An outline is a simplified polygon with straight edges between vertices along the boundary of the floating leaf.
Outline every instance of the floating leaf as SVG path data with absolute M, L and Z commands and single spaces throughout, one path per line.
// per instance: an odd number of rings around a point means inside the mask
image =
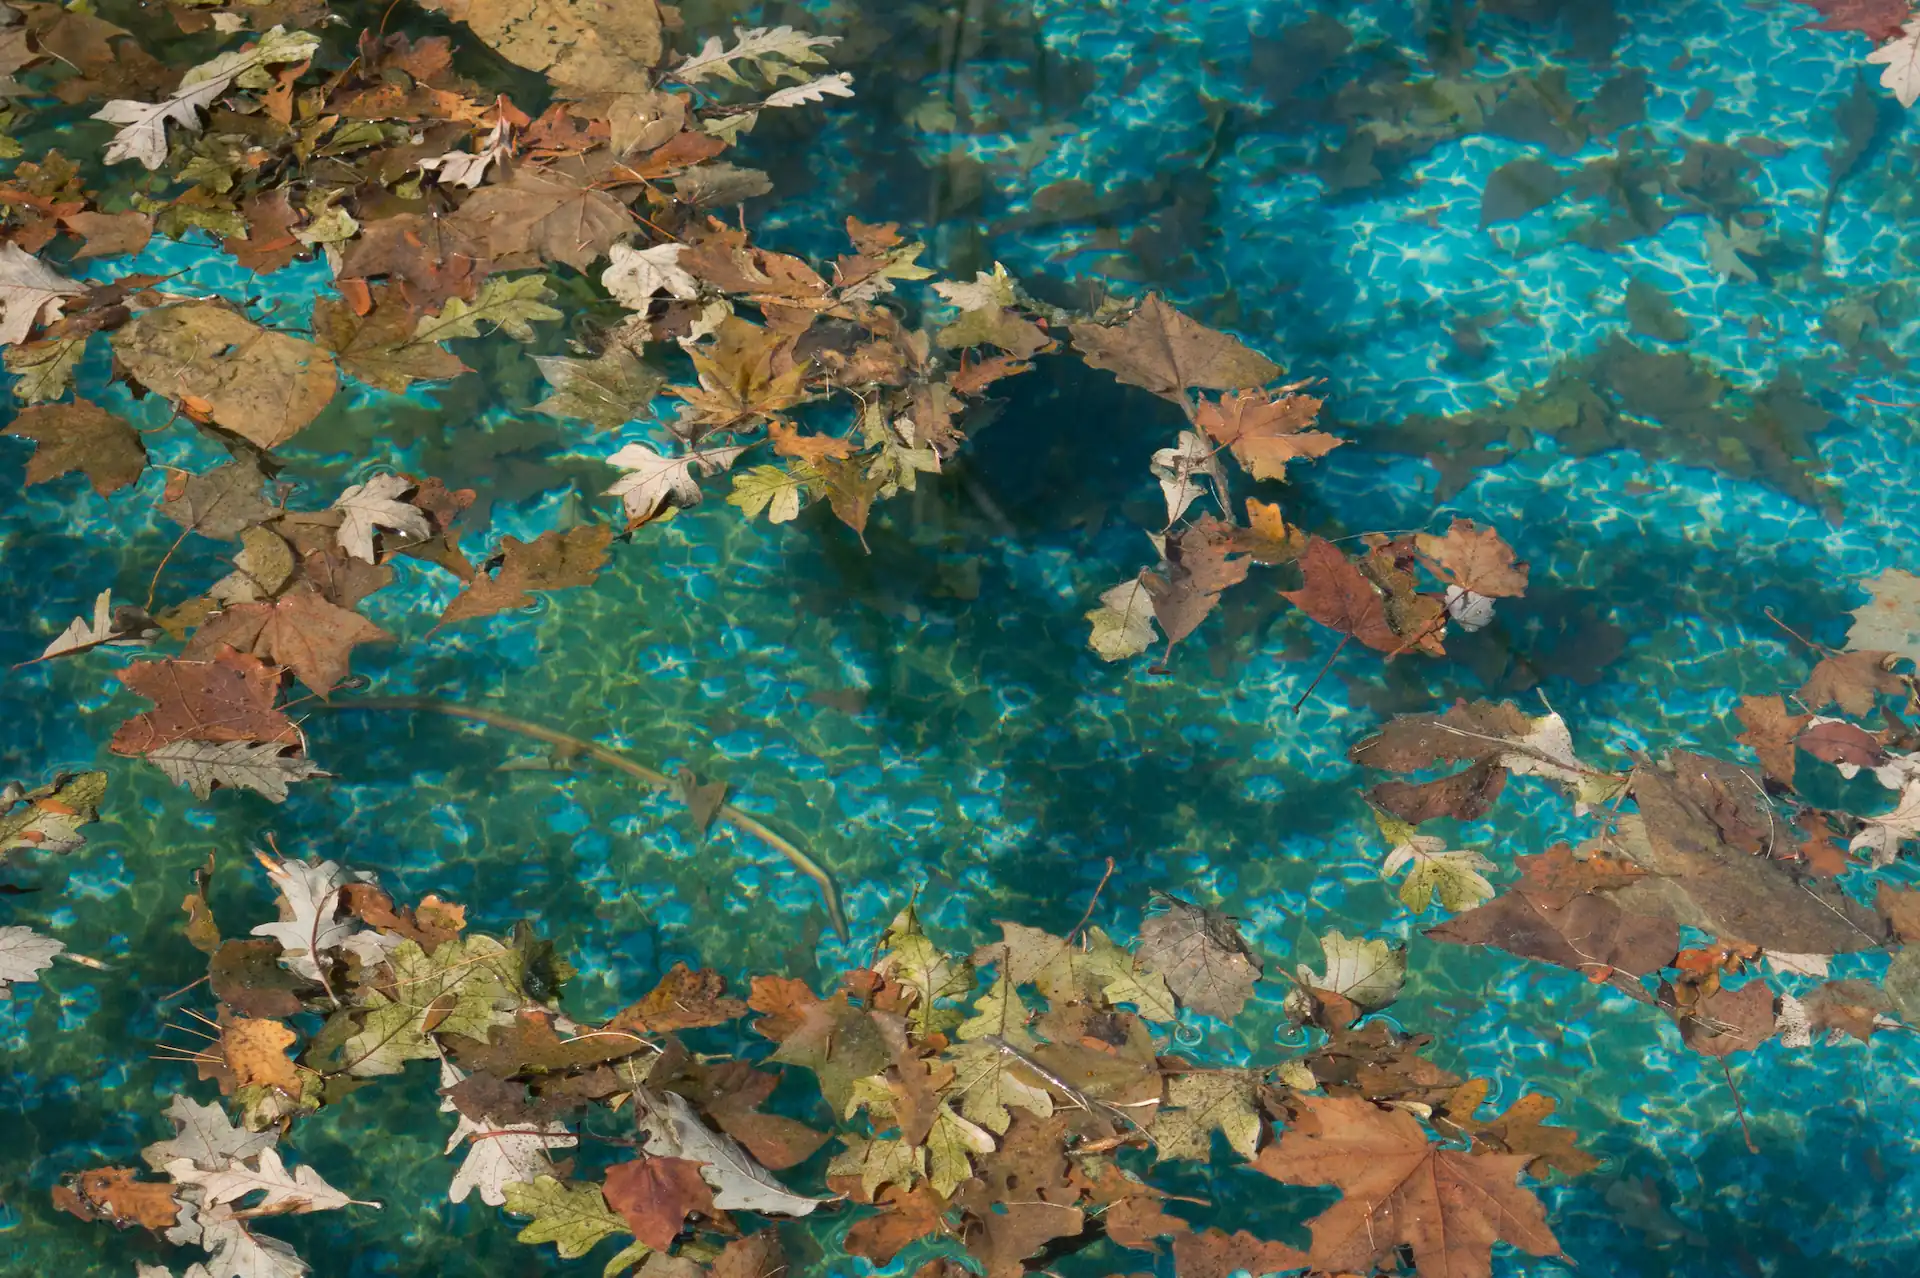
M 1255 479 L 1286 479 L 1286 465 L 1290 460 L 1319 458 L 1346 442 L 1337 436 L 1305 429 L 1313 424 L 1324 401 L 1311 396 L 1284 393 L 1273 399 L 1262 392 L 1249 391 L 1201 402 L 1195 421 L 1218 444 L 1226 446 Z
M 606 490 L 609 495 L 621 496 L 630 522 L 645 523 L 670 506 L 685 508 L 700 504 L 702 492 L 691 471 L 697 466 L 703 474 L 712 475 L 727 470 L 746 447 L 739 445 L 693 450 L 679 457 L 666 457 L 647 444 L 635 443 L 626 445 L 606 459 L 609 464 L 630 472 Z
M 1101 597 L 1101 607 L 1087 612 L 1084 616 L 1093 624 L 1088 645 L 1106 661 L 1124 660 L 1143 653 L 1158 640 L 1154 625 L 1154 604 L 1143 580 L 1137 577 L 1105 591 Z
M 664 386 L 666 378 L 645 364 L 627 349 L 615 346 L 594 360 L 552 356 L 534 356 L 535 362 L 554 391 L 534 409 L 556 416 L 583 419 L 610 430 L 652 413 L 652 402 Z
M 244 654 L 223 651 L 212 661 L 139 661 L 119 672 L 121 680 L 134 691 L 156 702 L 156 708 L 121 724 L 108 747 L 118 755 L 143 755 L 172 741 L 261 741 L 297 745 L 303 740 L 297 726 L 273 705 L 285 670 Z
M 502 561 L 496 573 L 478 572 L 464 591 L 450 602 L 437 625 L 445 625 L 533 604 L 532 590 L 546 591 L 590 585 L 607 563 L 606 551 L 614 531 L 607 525 L 580 525 L 563 533 L 552 529 L 526 544 L 511 536 L 503 539 L 499 553 Z
M 420 318 L 411 340 L 421 343 L 432 343 L 459 338 L 478 338 L 484 335 L 481 324 L 489 325 L 524 343 L 536 340 L 531 323 L 563 319 L 563 313 L 546 303 L 553 297 L 546 275 L 534 274 L 510 280 L 494 279 L 484 284 L 471 302 L 457 296 L 449 299 L 439 315 Z
M 1264 1123 L 1256 1108 L 1256 1076 L 1247 1070 L 1191 1070 L 1173 1075 L 1168 1081 L 1167 1104 L 1155 1111 L 1149 1133 L 1155 1144 L 1155 1160 L 1184 1159 L 1207 1161 L 1211 1156 L 1211 1135 L 1217 1129 L 1231 1148 L 1244 1159 L 1253 1160 Z
M 278 743 L 176 741 L 150 751 L 146 757 L 161 768 L 172 781 L 189 789 L 198 799 L 207 800 L 216 786 L 248 789 L 277 803 L 286 801 L 290 782 L 330 775 L 305 756 L 286 754 L 287 747 Z
M 1868 603 L 1853 611 L 1855 620 L 1847 635 L 1847 649 L 1859 652 L 1883 652 L 1920 660 L 1920 576 L 1897 569 L 1889 569 L 1878 577 L 1862 583 L 1872 597 Z
M 324 696 L 348 676 L 351 650 L 360 644 L 393 640 L 394 636 L 359 614 L 331 603 L 310 585 L 303 585 L 269 602 L 237 603 L 206 619 L 182 650 L 185 660 L 206 659 L 218 653 L 222 645 L 259 656 L 291 670 L 311 691 Z M 349 507 L 352 519 L 366 514 L 366 505 Z
M 115 356 L 134 378 L 153 392 L 181 403 L 262 448 L 271 449 L 293 438 L 325 408 L 338 390 L 338 376 L 332 357 L 314 343 L 260 326 L 227 305 L 215 302 L 187 302 L 158 307 L 140 314 L 112 337 Z
M 258 1192 L 264 1196 L 249 1205 L 249 1209 L 266 1214 L 302 1213 L 343 1208 L 356 1202 L 326 1183 L 311 1167 L 303 1166 L 290 1174 L 272 1146 L 259 1150 L 252 1167 L 236 1159 L 217 1172 L 200 1169 L 192 1159 L 182 1158 L 169 1162 L 164 1169 L 175 1182 L 201 1186 L 207 1203 L 220 1204 L 232 1203 Z M 362 1203 L 358 1205 L 378 1207 L 379 1203 Z
M 646 85 L 649 70 L 660 60 L 663 50 L 660 14 L 654 5 L 643 3 L 609 5 L 588 0 L 422 0 L 425 7 L 466 23 L 476 37 L 514 64 L 548 76 L 557 83 L 583 90 L 618 93 Z
M 1234 338 L 1200 324 L 1167 305 L 1158 294 L 1150 294 L 1125 324 L 1109 327 L 1084 322 L 1071 325 L 1072 339 L 1090 366 L 1114 372 L 1120 381 L 1178 400 L 1187 389 L 1241 390 L 1261 386 L 1279 377 L 1281 369 Z
M 1467 910 L 1495 896 L 1495 889 L 1479 871 L 1493 868 L 1493 863 L 1480 853 L 1469 850 L 1448 850 L 1444 838 L 1412 834 L 1391 850 L 1381 868 L 1382 877 L 1390 878 L 1411 866 L 1397 893 L 1405 905 L 1416 912 L 1424 911 L 1435 899 L 1444 909 Z
M 25 792 L 10 784 L 0 795 L 0 854 L 17 849 L 63 854 L 83 846 L 86 841 L 78 829 L 95 821 L 107 787 L 107 774 L 99 771 L 76 774 L 63 773 L 50 783 Z
M 601 274 L 601 283 L 614 299 L 629 310 L 645 312 L 660 293 L 686 301 L 699 296 L 699 281 L 677 263 L 686 246 L 678 242 L 670 242 L 639 250 L 625 244 L 612 244 L 608 253 L 610 264 Z
M 1404 946 L 1396 947 L 1383 940 L 1347 937 L 1336 928 L 1320 937 L 1325 969 L 1316 975 L 1302 963 L 1298 970 L 1301 983 L 1310 988 L 1340 995 L 1362 1010 L 1370 1011 L 1385 1007 L 1396 1000 L 1406 979 L 1407 954 Z
M 555 1243 L 561 1260 L 582 1257 L 606 1236 L 628 1232 L 624 1219 L 610 1210 L 598 1186 L 589 1184 L 568 1184 L 544 1174 L 530 1182 L 510 1182 L 504 1186 L 505 1206 L 510 1213 L 534 1218 L 516 1235 L 518 1241 L 530 1244 Z
M 798 462 L 787 468 L 769 465 L 756 466 L 734 473 L 732 491 L 726 500 L 737 507 L 750 519 L 764 512 L 771 523 L 780 524 L 797 518 L 805 502 L 821 486 L 816 472 L 804 463 Z
M 1163 975 L 1175 996 L 1186 1006 L 1207 1015 L 1229 1020 L 1239 1014 L 1263 968 L 1230 917 L 1165 894 L 1157 895 L 1167 909 L 1143 922 L 1136 958 L 1142 968 Z
M 649 1136 L 648 1150 L 663 1156 L 683 1158 L 702 1164 L 702 1175 L 715 1191 L 714 1205 L 722 1210 L 747 1210 L 776 1215 L 807 1216 L 824 1200 L 793 1194 L 756 1163 L 736 1141 L 708 1129 L 685 1099 L 672 1092 L 653 1093 L 642 1089 L 640 1096 L 648 1112 L 640 1123 Z
M 374 476 L 365 483 L 351 486 L 333 503 L 333 508 L 344 512 L 345 517 L 338 531 L 338 544 L 351 556 L 369 563 L 375 562 L 374 536 L 377 528 L 385 528 L 411 539 L 425 539 L 433 536 L 433 530 L 422 510 L 398 499 L 418 487 L 408 476 L 388 473 Z
M 158 169 L 167 160 L 166 123 L 170 121 L 194 133 L 201 129 L 200 110 L 209 107 L 237 81 L 249 87 L 266 87 L 262 69 L 270 65 L 306 62 L 319 47 L 319 38 L 305 33 L 289 33 L 277 25 L 247 50 L 222 55 L 188 70 L 173 93 L 156 104 L 122 99 L 109 102 L 92 117 L 121 125 L 102 157 L 107 164 L 133 158 L 150 170 Z
M 37 980 L 38 973 L 51 965 L 54 958 L 66 949 L 63 942 L 21 926 L 0 926 L 0 990 L 16 982 L 28 982 Z
M 84 472 L 97 493 L 105 495 L 136 482 L 146 465 L 146 450 L 137 431 L 122 418 L 82 398 L 71 403 L 33 406 L 20 411 L 3 433 L 34 440 L 38 445 L 26 466 L 26 483 L 39 484 L 73 471 Z

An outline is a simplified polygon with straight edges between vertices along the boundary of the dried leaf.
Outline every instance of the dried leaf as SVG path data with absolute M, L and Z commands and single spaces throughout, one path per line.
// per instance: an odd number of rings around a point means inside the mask
M 250 790 L 278 803 L 287 800 L 289 782 L 330 776 L 305 756 L 287 754 L 285 745 L 271 742 L 232 741 L 217 743 L 182 739 L 157 747 L 146 754 L 174 783 L 187 787 L 199 799 L 206 800 L 217 785 Z
M 153 392 L 196 408 L 221 427 L 267 450 L 287 442 L 314 420 L 336 394 L 339 379 L 332 357 L 314 343 L 262 327 L 226 305 L 215 302 L 187 302 L 158 307 L 140 314 L 112 337 L 115 356 L 133 377 Z
M 348 676 L 351 649 L 363 643 L 390 641 L 395 637 L 357 613 L 332 604 L 311 586 L 301 586 L 270 602 L 240 603 L 210 617 L 182 649 L 182 660 L 206 660 L 218 653 L 223 645 L 259 656 L 291 670 L 310 690 L 323 697 Z
M 332 508 L 345 513 L 338 532 L 338 545 L 351 556 L 369 563 L 377 562 L 373 539 L 377 528 L 385 528 L 411 539 L 425 539 L 433 536 L 433 529 L 420 509 L 399 499 L 418 486 L 406 475 L 388 473 L 373 476 L 366 483 L 349 486 L 334 503 Z
M 1528 564 L 1515 562 L 1513 550 L 1491 529 L 1479 529 L 1469 520 L 1454 519 L 1445 537 L 1421 533 L 1415 539 L 1420 554 L 1430 560 L 1443 579 L 1465 591 L 1487 597 L 1508 597 L 1524 595 L 1528 579 Z
M 1273 399 L 1263 392 L 1249 391 L 1200 402 L 1196 420 L 1199 426 L 1217 443 L 1227 447 L 1255 479 L 1286 479 L 1286 465 L 1290 460 L 1320 458 L 1347 441 L 1336 436 L 1304 429 L 1314 422 L 1324 401 L 1311 396 L 1284 393 Z
M 423 0 L 424 7 L 466 23 L 479 39 L 512 63 L 550 77 L 556 83 L 582 90 L 622 92 L 647 83 L 649 70 L 661 59 L 663 48 L 659 10 L 651 2 L 610 6 L 590 0 Z
M 254 741 L 296 745 L 303 743 L 299 729 L 273 705 L 285 670 L 244 654 L 223 651 L 211 661 L 162 660 L 137 662 L 121 671 L 120 678 L 130 689 L 156 702 L 155 708 L 120 725 L 108 748 L 120 755 L 142 755 L 173 741 Z
M 437 625 L 445 625 L 531 605 L 535 601 L 529 591 L 555 590 L 592 584 L 607 562 L 606 552 L 614 531 L 607 525 L 582 524 L 563 533 L 552 529 L 527 544 L 511 536 L 503 539 L 499 553 L 502 563 L 495 574 L 478 573 L 463 592 L 451 601 Z
M 1329 542 L 1317 537 L 1311 539 L 1299 562 L 1306 578 L 1302 589 L 1280 593 L 1315 620 L 1380 651 L 1398 651 L 1404 643 L 1389 624 L 1382 598 L 1360 570 Z
M 1180 399 L 1187 389 L 1239 390 L 1261 386 L 1278 378 L 1281 369 L 1228 335 L 1205 327 L 1166 304 L 1158 294 L 1150 294 L 1124 325 L 1110 327 L 1084 322 L 1071 325 L 1073 341 L 1091 366 L 1114 372 L 1121 381 L 1169 398 Z
M 21 926 L 0 926 L 0 990 L 14 983 L 36 981 L 39 972 L 52 965 L 53 958 L 66 949 L 63 942 Z
M 1230 917 L 1165 894 L 1159 894 L 1167 909 L 1143 922 L 1136 960 L 1143 969 L 1161 974 L 1183 1006 L 1228 1021 L 1239 1014 L 1263 968 Z
M 39 484 L 73 471 L 85 472 L 95 491 L 103 496 L 136 482 L 146 466 L 146 451 L 139 434 L 127 421 L 83 398 L 70 403 L 32 406 L 19 411 L 3 434 L 35 440 L 38 446 L 26 464 L 26 483 Z
M 0 243 L 0 347 L 26 342 L 36 323 L 51 323 L 62 315 L 63 298 L 85 295 L 87 287 L 63 276 L 10 242 Z
M 607 1170 L 604 1188 L 605 1202 L 623 1218 L 635 1237 L 658 1251 L 670 1250 L 689 1213 L 715 1211 L 712 1192 L 701 1176 L 701 1163 L 673 1157 L 651 1156 L 617 1164 Z

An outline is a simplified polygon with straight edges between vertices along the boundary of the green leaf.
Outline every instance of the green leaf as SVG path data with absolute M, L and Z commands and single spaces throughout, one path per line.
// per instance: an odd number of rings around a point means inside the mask
M 1403 868 L 1411 866 L 1411 871 L 1400 885 L 1398 896 L 1408 908 L 1417 912 L 1425 910 L 1436 898 L 1443 908 L 1456 911 L 1472 908 L 1494 897 L 1496 889 L 1479 871 L 1493 868 L 1493 863 L 1479 853 L 1469 850 L 1447 850 L 1443 838 L 1415 835 L 1391 851 L 1382 868 L 1382 875 L 1390 878 Z
M 535 1245 L 553 1241 L 557 1246 L 559 1259 L 573 1259 L 584 1255 L 600 1241 L 613 1234 L 630 1232 L 625 1220 L 608 1208 L 599 1188 L 592 1184 L 567 1184 L 547 1175 L 530 1182 L 509 1183 L 505 1188 L 506 1209 L 514 1214 L 534 1217 L 517 1235 L 518 1241 Z
M 926 1148 L 929 1156 L 928 1179 L 943 1197 L 950 1197 L 973 1173 L 971 1154 L 991 1154 L 996 1147 L 993 1137 L 979 1126 L 958 1116 L 947 1105 L 941 1104 L 926 1141 Z
M 609 1260 L 603 1270 L 603 1278 L 612 1278 L 640 1263 L 654 1250 L 645 1243 L 636 1239 Z
M 961 1096 L 961 1115 L 997 1133 L 1005 1134 L 1011 1121 L 1010 1107 L 1022 1108 L 1039 1118 L 1049 1118 L 1055 1110 L 1051 1094 L 1037 1080 L 1030 1082 L 1019 1075 L 1031 1073 L 1022 1063 L 989 1041 L 962 1042 L 941 1057 L 955 1067 L 955 1075 L 947 1094 Z
M 910 906 L 900 912 L 884 934 L 881 955 L 873 970 L 919 992 L 918 997 L 908 1013 L 908 1022 L 915 1033 L 923 1034 L 956 1026 L 963 1018 L 951 1009 L 938 1006 L 940 1000 L 957 998 L 970 992 L 975 985 L 973 964 L 968 959 L 955 959 L 939 950 L 921 928 L 916 911 Z
M 97 820 L 97 808 L 107 789 L 106 772 L 88 772 L 62 777 L 55 782 L 18 795 L 0 816 L 0 855 L 17 848 L 46 852 L 66 853 L 84 845 L 86 839 L 78 833 L 79 827 Z
M 1150 1131 L 1156 1147 L 1156 1161 L 1175 1159 L 1209 1160 L 1211 1153 L 1211 1133 L 1218 1129 L 1241 1158 L 1254 1159 L 1262 1126 L 1255 1104 L 1255 1075 L 1249 1070 L 1198 1070 L 1172 1076 L 1168 1082 L 1168 1104 L 1174 1108 L 1163 1107 L 1156 1111 Z
M 494 1023 L 511 1023 L 511 1014 L 503 1010 L 521 1003 L 519 955 L 482 934 L 440 943 L 430 957 L 415 941 L 402 942 L 387 959 L 395 974 L 392 995 L 376 985 L 365 989 L 369 1011 L 360 1032 L 344 1044 L 344 1068 L 356 1077 L 398 1073 L 409 1059 L 434 1059 L 440 1055 L 425 1026 L 429 1012 L 434 1016 L 434 1033 L 458 1034 L 485 1042 Z
M 854 1139 L 831 1162 L 827 1170 L 827 1176 L 856 1175 L 861 1178 L 863 1189 L 870 1198 L 882 1187 L 893 1182 L 907 1189 L 925 1175 L 926 1149 L 909 1145 L 898 1139 Z
M 564 313 L 544 303 L 553 296 L 545 275 L 533 274 L 510 280 L 492 279 L 484 284 L 472 302 L 456 297 L 449 300 L 439 316 L 422 317 L 414 333 L 415 341 L 441 341 L 453 338 L 476 338 L 482 336 L 481 323 L 491 324 L 523 343 L 534 341 L 531 322 L 562 319 Z
M 5 368 L 19 377 L 12 388 L 15 399 L 28 404 L 62 399 L 72 387 L 74 370 L 84 351 L 86 339 L 82 336 L 7 347 L 4 352 Z
M 652 402 L 667 380 L 626 349 L 615 347 L 593 360 L 553 356 L 535 356 L 535 361 L 554 392 L 534 406 L 537 411 L 560 417 L 579 418 L 611 430 L 640 417 L 650 416 Z
M 761 465 L 733 473 L 733 489 L 727 500 L 740 509 L 750 519 L 765 511 L 770 522 L 778 524 L 794 520 L 809 498 L 817 494 L 821 486 L 817 473 L 802 462 L 795 462 L 787 469 L 772 465 Z
M 1304 964 L 1298 967 L 1299 980 L 1306 986 L 1342 995 L 1364 1011 L 1386 1007 L 1398 997 L 1406 978 L 1407 958 L 1405 947 L 1397 948 L 1384 941 L 1347 937 L 1335 928 L 1321 938 L 1326 971 L 1316 975 Z

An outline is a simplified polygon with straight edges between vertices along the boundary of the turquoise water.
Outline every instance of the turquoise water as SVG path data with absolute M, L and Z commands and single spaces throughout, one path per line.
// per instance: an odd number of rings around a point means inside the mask
M 423 639 L 448 583 L 410 562 L 368 611 L 408 643 L 355 657 L 377 693 L 445 696 L 525 716 L 733 784 L 737 803 L 797 837 L 842 884 L 853 939 L 827 929 L 816 890 L 774 851 L 720 829 L 697 841 L 674 804 L 600 770 L 501 768 L 536 752 L 516 739 L 407 715 L 314 713 L 304 724 L 332 782 L 300 786 L 284 806 L 223 791 L 204 804 L 103 745 L 137 707 L 104 654 L 17 671 L 0 684 L 6 775 L 26 782 L 96 765 L 112 774 L 103 822 L 76 856 L 12 866 L 0 921 L 38 925 L 114 971 L 59 966 L 0 1006 L 0 1262 L 8 1273 L 128 1273 L 166 1249 L 54 1214 L 46 1192 L 67 1170 L 138 1157 L 172 1091 L 213 1092 L 151 1056 L 177 991 L 205 967 L 180 933 L 177 903 L 210 850 L 220 862 L 213 907 L 231 934 L 271 915 L 271 891 L 247 852 L 262 842 L 376 871 L 397 897 L 453 896 L 481 931 L 533 918 L 583 969 L 566 1005 L 583 1020 L 630 1002 L 675 961 L 822 979 L 856 963 L 910 892 L 935 933 L 962 947 L 1001 918 L 1067 930 L 1114 859 L 1097 919 L 1130 936 L 1153 887 L 1221 904 L 1279 968 L 1313 962 L 1327 926 L 1412 940 L 1410 986 L 1391 1018 L 1439 1036 L 1436 1059 L 1511 1096 L 1547 1092 L 1605 1165 L 1541 1191 L 1570 1262 L 1497 1255 L 1498 1274 L 1895 1274 L 1920 1271 L 1919 1045 L 1910 1033 L 1795 1051 L 1773 1042 L 1736 1066 L 1758 1155 L 1748 1154 L 1719 1066 L 1686 1050 L 1666 1020 L 1569 972 L 1429 943 L 1377 873 L 1381 846 L 1344 750 L 1387 714 L 1488 694 L 1560 711 L 1587 761 L 1625 767 L 1635 750 L 1733 750 L 1735 699 L 1798 685 L 1809 662 L 1765 613 L 1837 643 L 1864 578 L 1915 563 L 1920 455 L 1908 403 L 1916 127 L 1876 88 L 1864 152 L 1829 202 L 1829 162 L 1867 43 L 1797 28 L 1811 9 L 1728 0 L 1652 5 L 1511 5 L 1472 24 L 1477 61 L 1450 61 L 1446 5 L 1058 3 L 685 8 L 691 29 L 780 20 L 846 35 L 856 102 L 765 124 L 745 148 L 785 197 L 751 220 L 762 243 L 818 257 L 837 251 L 844 214 L 917 225 L 950 276 L 1002 262 L 1037 294 L 1065 300 L 1154 288 L 1323 386 L 1349 445 L 1298 476 L 1288 511 L 1321 532 L 1440 527 L 1454 514 L 1496 526 L 1532 565 L 1534 592 L 1441 663 L 1344 653 L 1298 715 L 1289 712 L 1337 641 L 1250 584 L 1158 674 L 1086 653 L 1082 613 L 1146 553 L 1131 515 L 1159 501 L 1143 462 L 1174 428 L 1174 411 L 1058 357 L 1018 382 L 951 479 L 883 508 L 861 547 L 820 508 L 792 526 L 748 525 L 717 499 L 619 546 L 597 586 Z M 615 437 L 531 411 L 547 391 L 525 350 L 502 339 L 459 349 L 478 374 L 404 398 L 353 387 L 289 451 L 310 504 L 382 467 L 416 468 L 481 491 L 494 538 L 560 527 L 597 499 Z M 328 1274 L 522 1273 L 561 1267 L 494 1209 L 445 1203 L 444 1129 L 413 1074 L 306 1120 L 294 1145 L 333 1182 L 386 1210 L 273 1225 Z M 20 447 L 6 446 L 2 663 L 26 660 L 102 589 L 139 600 L 176 530 L 149 515 L 164 475 L 103 500 L 77 478 L 20 489 Z M 254 278 L 202 243 L 157 244 L 92 272 L 189 271 L 179 288 L 281 300 L 297 315 L 328 279 L 321 262 Z M 1493 820 L 1460 832 L 1502 865 L 1575 826 L 1569 806 L 1521 782 Z M 1593 442 L 1524 397 L 1558 377 L 1590 380 L 1662 426 Z M 1593 181 L 1515 219 L 1481 225 L 1491 175 L 1518 160 Z M 1285 987 L 1269 984 L 1237 1030 L 1201 1022 L 1191 1052 L 1232 1058 L 1271 1041 Z M 1293 1221 L 1242 1174 L 1208 1186 L 1220 1224 L 1276 1235 Z M 1664 223 L 1607 200 L 1597 165 L 1624 156 L 1675 215 Z M 1678 343 L 1631 331 L 1626 292 L 1636 279 L 1663 291 L 1689 331 Z M 99 356 L 80 371 L 82 393 L 150 428 L 168 407 L 128 397 Z M 1728 417 L 1692 430 L 1675 360 L 1722 380 Z M 221 546 L 190 539 L 166 568 L 182 594 L 224 571 Z M 1716 268 L 1709 226 L 1755 231 L 1744 277 Z M 1488 98 L 1475 120 L 1435 103 L 1435 62 Z M 217 454 L 176 430 L 149 438 L 156 463 L 203 466 Z M 1666 364 L 1594 365 L 1620 339 Z M 824 1252 L 806 1272 L 865 1272 Z M 532 350 L 564 350 L 554 325 Z

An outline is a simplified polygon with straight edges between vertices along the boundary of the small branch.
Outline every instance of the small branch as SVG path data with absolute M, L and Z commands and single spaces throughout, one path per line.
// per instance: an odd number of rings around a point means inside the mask
M 1737 1115 L 1748 1152 L 1757 1156 L 1760 1152 L 1752 1138 L 1742 1100 L 1729 1066 L 1725 1057 L 1720 1057 L 1724 1076 L 1733 1098 Z
M 1308 687 L 1291 707 L 1291 713 L 1296 716 L 1328 672 L 1336 659 L 1353 636 L 1351 632 L 1345 632 L 1341 640 Z
M 1105 870 L 1087 907 L 1085 912 L 1073 930 L 1068 933 L 1066 940 L 1071 944 L 1076 936 L 1087 926 L 1101 893 L 1115 871 L 1115 860 L 1110 856 L 1105 859 Z

